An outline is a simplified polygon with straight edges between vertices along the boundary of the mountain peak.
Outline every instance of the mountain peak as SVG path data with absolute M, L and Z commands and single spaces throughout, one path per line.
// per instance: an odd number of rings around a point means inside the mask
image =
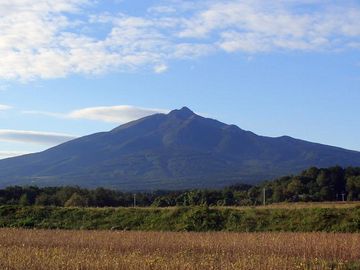
M 216 120 L 198 116 L 186 107 L 165 114 L 150 115 L 123 125 L 109 132 L 98 133 L 73 140 L 40 153 L 7 159 L 0 161 L 0 187 L 19 185 L 53 186 L 70 185 L 77 185 L 85 187 L 109 187 L 128 191 L 143 190 L 158 190 L 212 188 L 227 186 L 240 182 L 253 184 L 258 181 L 296 173 L 309 167 L 352 166 L 360 166 L 360 153 L 324 145 L 317 144 L 286 137 L 274 138 L 259 136 L 248 131 L 244 131 L 233 125 L 227 125 Z
M 175 115 L 182 118 L 187 118 L 191 116 L 195 115 L 195 113 L 187 107 L 183 106 L 185 107 L 180 108 L 182 109 L 177 109 L 170 112 L 169 115 Z

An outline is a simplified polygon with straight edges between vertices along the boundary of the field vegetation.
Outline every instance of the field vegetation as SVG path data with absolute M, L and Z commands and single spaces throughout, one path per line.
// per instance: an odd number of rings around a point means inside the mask
M 232 233 L 226 232 L 208 233 L 134 232 L 112 231 L 77 231 L 43 230 L 0 229 L 0 269 L 25 269 L 29 270 L 56 269 L 122 269 L 126 270 L 147 269 L 207 270 L 212 269 L 276 270 L 295 269 L 315 269 L 319 270 L 342 269 L 360 269 L 360 234 L 294 233 Z
M 360 207 L 338 208 L 334 207 L 326 208 L 291 208 L 282 206 L 278 208 L 240 208 L 195 206 L 189 207 L 155 208 L 82 208 L 74 207 L 0 206 L 0 227 L 34 228 L 43 229 L 65 229 L 110 230 L 165 231 L 223 231 L 246 232 L 282 232 L 286 231 L 291 232 L 360 232 Z

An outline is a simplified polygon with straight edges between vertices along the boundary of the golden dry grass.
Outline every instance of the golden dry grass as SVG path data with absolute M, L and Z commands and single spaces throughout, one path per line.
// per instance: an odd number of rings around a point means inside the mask
M 351 208 L 360 207 L 360 202 L 358 201 L 355 201 L 351 202 L 303 202 L 281 203 L 275 203 L 267 205 L 251 206 L 242 206 L 238 207 L 234 206 L 222 207 L 225 208 L 247 209 L 251 208 L 262 209 L 301 209 L 316 208 L 320 208 L 324 209 L 329 208 L 344 209 Z
M 356 208 L 360 207 L 360 201 L 347 201 L 343 202 L 339 201 L 334 202 L 330 201 L 328 202 L 290 202 L 274 203 L 265 205 L 247 206 L 213 206 L 210 208 L 219 209 L 241 209 L 239 210 L 256 209 L 308 209 L 317 208 L 326 209 L 330 208 L 334 209 L 341 209 Z M 161 207 L 156 209 L 163 210 L 177 208 L 177 206 L 173 206 L 169 207 Z M 135 207 L 138 209 L 150 210 L 154 208 L 150 207 Z M 122 207 L 116 207 L 119 208 L 124 208 Z M 111 208 L 113 207 L 108 207 Z
M 246 270 L 259 269 L 263 270 L 304 269 L 349 269 L 346 265 L 351 265 L 355 262 L 360 260 L 360 234 L 293 233 L 198 233 L 144 232 L 87 231 L 33 230 L 11 229 L 0 229 L 0 269 L 27 269 L 31 270 L 54 269 L 174 269 L 205 269 L 242 269 Z

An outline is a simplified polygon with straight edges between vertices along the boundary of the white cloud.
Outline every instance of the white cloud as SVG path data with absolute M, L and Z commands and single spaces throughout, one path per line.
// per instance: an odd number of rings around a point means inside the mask
M 312 3 L 301 1 L 285 1 L 271 2 L 242 0 L 244 1 L 222 1 L 211 5 L 186 21 L 186 25 L 179 34 L 180 37 L 197 38 L 204 38 L 218 36 L 217 45 L 228 52 L 240 51 L 247 52 L 270 51 L 282 49 L 293 50 L 312 50 L 335 49 L 346 46 L 349 40 L 360 37 L 360 10 L 359 6 L 340 7 L 317 3 L 311 7 L 305 6 L 309 9 L 305 13 L 299 6 Z
M 175 13 L 176 11 L 175 7 L 166 6 L 162 5 L 164 6 L 158 6 L 150 7 L 148 10 L 148 12 L 153 13 Z
M 0 151 L 0 159 L 8 158 L 22 155 L 28 154 L 28 152 L 12 151 Z
M 175 46 L 173 52 L 172 57 L 176 59 L 191 59 L 207 55 L 211 53 L 214 53 L 216 49 L 214 45 L 212 44 L 197 43 L 195 44 L 187 43 L 183 43 Z
M 223 49 L 228 52 L 242 51 L 246 52 L 250 52 L 265 51 L 270 50 L 270 47 L 266 38 L 263 37 L 254 33 L 245 33 L 229 32 L 225 32 L 221 34 L 222 40 L 219 46 Z
M 111 123 L 115 123 L 120 124 L 132 121 L 147 116 L 158 113 L 167 113 L 170 111 L 163 109 L 147 108 L 125 105 L 120 105 L 116 106 L 107 106 L 89 107 L 75 110 L 70 112 L 64 113 L 57 113 L 41 111 L 32 110 L 22 111 L 23 114 L 29 114 L 40 115 L 59 118 L 72 119 L 82 119 L 99 121 Z
M 4 111 L 7 110 L 12 109 L 12 106 L 0 104 L 0 111 Z
M 85 2 L 84 0 L 63 0 L 55 1 L 41 0 L 37 1 L 27 0 L 3 0 L 0 4 L 0 77 L 4 79 L 15 79 L 19 78 L 24 80 L 36 77 L 49 78 L 55 76 L 65 76 L 67 67 L 63 60 L 65 52 L 67 48 L 62 49 L 58 44 L 61 41 L 64 30 L 71 25 L 70 21 L 64 14 L 64 12 L 77 12 Z
M 57 113 L 41 111 L 33 110 L 23 110 L 25 111 L 21 111 L 21 113 L 26 114 L 32 115 L 30 114 L 36 115 L 40 115 L 53 117 L 60 118 L 66 118 L 66 115 L 61 113 Z
M 16 130 L 12 130 L 0 129 L 0 141 L 30 143 L 45 145 L 56 145 L 76 138 L 76 137 L 68 134 L 56 133 L 44 132 L 32 131 Z
M 168 110 L 145 108 L 123 105 L 118 106 L 98 107 L 93 107 L 76 110 L 66 115 L 69 117 L 76 119 L 82 119 L 95 120 L 113 123 L 124 123 L 157 113 L 167 113 Z
M 355 2 L 312 0 L 290 0 L 268 1 L 257 0 L 183 1 L 169 1 L 162 5 L 150 7 L 143 17 L 120 13 L 96 14 L 96 8 L 89 11 L 88 6 L 96 7 L 98 0 L 60 0 L 56 1 L 44 0 L 3 0 L 0 4 L 0 79 L 28 81 L 39 78 L 43 79 L 65 77 L 71 74 L 99 74 L 110 71 L 132 71 L 145 68 L 156 72 L 165 71 L 165 63 L 169 64 L 173 59 L 190 59 L 214 53 L 223 50 L 229 53 L 237 52 L 254 53 L 266 51 L 292 50 L 305 51 L 324 50 L 357 49 L 360 41 L 360 5 Z
M 154 67 L 154 69 L 155 73 L 159 73 L 158 74 L 166 72 L 168 70 L 168 66 L 164 64 L 160 64 Z

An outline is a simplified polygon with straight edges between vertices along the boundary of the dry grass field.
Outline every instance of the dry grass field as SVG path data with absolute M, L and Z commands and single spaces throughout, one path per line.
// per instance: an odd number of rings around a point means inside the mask
M 341 202 L 337 201 L 335 202 L 295 202 L 287 203 L 289 202 L 279 203 L 275 203 L 266 205 L 250 206 L 235 206 L 219 207 L 222 208 L 238 209 L 242 209 L 244 210 L 253 208 L 260 209 L 309 209 L 313 208 L 328 209 L 328 208 L 335 209 L 360 208 L 360 202 L 358 201 L 351 201 Z
M 312 269 L 360 269 L 360 234 L 293 233 L 229 233 L 225 232 L 213 233 L 182 233 L 160 232 L 84 231 L 0 229 L 0 269 L 27 269 L 31 270 L 54 269 L 166 269 L 205 269 L 238 269 L 255 270 Z

